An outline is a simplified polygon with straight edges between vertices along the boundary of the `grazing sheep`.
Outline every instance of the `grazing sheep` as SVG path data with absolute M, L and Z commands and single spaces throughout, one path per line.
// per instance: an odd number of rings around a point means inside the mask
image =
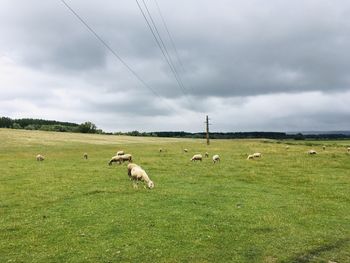
M 118 151 L 116 155 L 119 156 L 124 155 L 124 151 Z
M 206 159 L 207 158 L 209 157 L 209 153 L 207 151 L 205 154 Z
M 202 155 L 200 154 L 196 154 L 189 160 L 194 161 L 199 161 L 197 160 L 202 161 Z
M 348 147 L 347 150 L 347 152 L 350 152 L 350 147 Z
M 183 153 L 187 153 L 188 151 L 189 150 L 185 148 L 183 151 L 185 152 Z
M 127 161 L 132 162 L 132 155 L 130 154 L 126 154 L 119 156 L 122 158 L 122 162 L 123 162 Z
M 219 155 L 214 155 L 212 158 L 214 165 L 216 162 L 220 162 L 220 159 Z
M 83 157 L 84 159 L 88 159 L 88 154 L 86 153 L 84 153 Z
M 141 167 L 137 166 L 136 166 L 131 169 L 131 178 L 134 182 L 134 187 L 138 187 L 137 186 L 138 181 L 142 181 L 146 183 L 148 188 L 150 189 L 154 188 L 154 184 L 150 179 L 147 174 Z M 136 182 L 136 186 L 135 184 Z
M 309 155 L 313 155 L 318 153 L 314 150 L 309 150 L 308 153 Z
M 254 153 L 253 156 L 255 158 L 260 158 L 262 156 L 261 153 Z
M 127 167 L 128 171 L 128 176 L 131 177 L 131 172 L 132 168 L 136 167 L 140 167 L 136 164 L 134 163 L 129 163 Z
M 121 156 L 115 155 L 117 156 L 113 156 L 109 162 L 108 164 L 111 165 L 113 165 L 111 164 L 115 162 L 121 164 L 123 160 L 122 161 L 122 156 Z
M 322 147 L 324 151 L 325 149 L 326 151 L 326 146 L 325 145 Z
M 39 154 L 36 156 L 36 160 L 39 161 L 43 161 L 45 159 L 44 156 L 43 156 L 40 154 Z
M 160 154 L 163 150 L 161 147 L 159 150 Z
M 247 160 L 254 159 L 254 155 L 248 155 Z
M 285 148 L 288 150 L 290 147 L 287 145 Z

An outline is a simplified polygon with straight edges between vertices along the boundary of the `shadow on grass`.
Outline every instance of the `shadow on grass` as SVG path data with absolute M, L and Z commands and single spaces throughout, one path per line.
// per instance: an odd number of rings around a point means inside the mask
M 346 245 L 350 240 L 350 238 L 342 238 L 344 239 L 340 239 L 333 242 L 327 243 L 304 252 L 282 261 L 280 262 L 285 263 L 305 263 L 310 262 L 313 258 L 321 255 L 322 253 L 332 251 L 332 250 L 340 248 Z

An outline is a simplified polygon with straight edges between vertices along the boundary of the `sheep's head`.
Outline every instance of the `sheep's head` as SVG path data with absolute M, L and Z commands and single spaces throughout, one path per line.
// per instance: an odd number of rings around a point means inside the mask
M 151 181 L 149 181 L 147 185 L 149 189 L 155 188 L 154 187 L 154 183 Z

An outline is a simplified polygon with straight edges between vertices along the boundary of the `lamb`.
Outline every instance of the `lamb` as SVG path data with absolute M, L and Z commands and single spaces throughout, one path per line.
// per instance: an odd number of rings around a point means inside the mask
M 219 155 L 214 155 L 212 158 L 214 165 L 216 162 L 220 162 L 220 159 Z
M 207 158 L 209 157 L 209 153 L 207 151 L 205 154 L 206 159 Z
M 115 155 L 117 156 L 113 156 L 109 162 L 109 163 L 107 164 L 112 165 L 112 163 L 116 162 L 117 163 L 122 164 L 120 163 L 124 160 L 122 160 L 122 156 Z
M 43 161 L 45 159 L 44 156 L 43 156 L 40 154 L 39 154 L 36 156 L 36 160 L 39 161 Z
M 323 148 L 324 151 L 326 148 L 326 146 L 324 144 L 322 148 Z
M 183 153 L 187 153 L 188 151 L 189 150 L 185 148 L 183 151 L 185 152 Z
M 253 156 L 255 158 L 260 158 L 262 156 L 261 153 L 254 153 Z
M 88 154 L 86 153 L 84 153 L 83 157 L 84 159 L 88 159 Z
M 131 177 L 131 170 L 135 167 L 141 167 L 134 163 L 129 163 L 127 167 L 128 171 L 128 176 Z
M 318 153 L 316 151 L 312 149 L 313 150 L 310 150 L 309 149 L 308 154 L 313 155 Z
M 116 155 L 119 156 L 124 155 L 124 151 L 118 151 Z
M 254 155 L 252 154 L 250 155 L 248 155 L 247 160 L 254 159 Z
M 189 160 L 194 161 L 199 161 L 197 160 L 202 161 L 202 155 L 200 154 L 196 154 Z
M 134 186 L 135 188 L 135 185 L 137 189 L 137 185 L 138 181 L 142 181 L 146 183 L 148 188 L 150 189 L 154 188 L 154 184 L 150 179 L 146 172 L 140 167 L 138 166 L 136 166 L 131 169 L 131 178 L 134 182 Z M 136 181 L 136 185 L 135 184 Z

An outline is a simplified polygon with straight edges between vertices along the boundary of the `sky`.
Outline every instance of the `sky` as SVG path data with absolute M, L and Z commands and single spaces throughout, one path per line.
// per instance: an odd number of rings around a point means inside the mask
M 205 116 L 209 115 L 212 131 L 322 131 L 350 130 L 350 1 L 346 0 L 216 0 L 144 0 L 165 46 L 170 58 L 168 63 L 157 44 L 135 0 L 104 0 L 96 1 L 64 0 L 108 46 L 110 50 L 59 0 L 40 1 L 36 0 L 0 0 L 0 115 L 15 118 L 37 118 L 81 123 L 89 120 L 105 131 L 204 131 Z M 147 13 L 142 0 L 138 0 L 143 12 Z

